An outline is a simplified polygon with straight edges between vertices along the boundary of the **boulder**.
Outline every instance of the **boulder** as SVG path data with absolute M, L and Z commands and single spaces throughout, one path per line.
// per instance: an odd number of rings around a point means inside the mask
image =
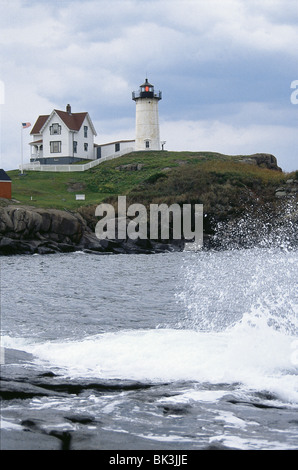
M 41 221 L 40 230 L 38 230 L 42 233 L 48 232 L 50 230 L 51 224 L 51 220 L 52 220 L 51 216 L 51 212 L 48 211 L 44 209 L 37 209 L 36 212 L 38 214 L 41 216 Z
M 6 209 L 7 208 L 0 208 L 0 233 L 4 233 L 13 230 L 14 226 L 10 216 Z
M 47 210 L 21 206 L 22 207 L 8 206 L 0 209 L 0 254 L 5 255 L 11 254 L 30 253 L 38 253 L 42 254 L 49 253 L 74 251 L 76 244 L 81 240 L 84 229 L 84 223 L 81 216 L 76 217 L 75 215 L 65 211 L 52 209 Z
M 144 166 L 144 164 L 137 163 L 139 164 L 131 164 L 121 165 L 117 167 L 116 166 L 116 170 L 123 171 L 141 171 Z
M 64 211 L 54 210 L 50 210 L 51 218 L 51 230 L 53 233 L 60 234 L 71 237 L 74 236 L 79 240 L 82 234 L 82 229 L 81 225 L 79 221 L 76 217 L 69 213 Z
M 288 179 L 285 185 L 281 187 L 278 187 L 275 191 L 275 196 L 278 198 L 283 198 L 288 197 L 293 198 L 291 197 L 297 196 L 298 188 L 298 181 L 293 179 Z
M 274 170 L 281 171 L 282 171 L 280 167 L 278 167 L 277 162 L 277 160 L 275 156 L 271 154 L 262 153 L 259 153 L 251 155 L 242 158 L 240 161 L 244 163 L 248 163 Z
M 0 255 L 5 255 L 26 254 L 33 254 L 35 249 L 30 242 L 26 242 L 6 237 L 2 237 L 0 241 Z

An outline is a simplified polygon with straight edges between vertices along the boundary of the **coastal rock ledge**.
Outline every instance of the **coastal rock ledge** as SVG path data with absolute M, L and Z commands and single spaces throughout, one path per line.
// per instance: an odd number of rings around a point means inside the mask
M 88 226 L 86 221 L 80 214 L 61 210 L 36 208 L 27 206 L 18 206 L 13 205 L 0 208 L 0 256 L 20 254 L 44 254 L 61 253 L 79 251 L 84 251 L 88 253 L 104 254 L 121 253 L 157 253 L 171 251 L 181 251 L 183 248 L 183 243 L 179 242 L 170 244 L 164 243 L 153 242 L 149 240 L 99 240 L 92 229 Z

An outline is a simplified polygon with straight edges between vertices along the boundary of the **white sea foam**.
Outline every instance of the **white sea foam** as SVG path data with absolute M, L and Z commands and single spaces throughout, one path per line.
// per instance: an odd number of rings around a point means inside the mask
M 277 395 L 282 401 L 298 403 L 298 367 L 292 359 L 294 337 L 270 326 L 264 317 L 255 313 L 247 315 L 235 325 L 220 332 L 203 332 L 192 330 L 168 329 L 129 330 L 113 333 L 105 333 L 86 338 L 80 341 L 56 342 L 49 342 L 30 344 L 26 341 L 4 338 L 3 342 L 5 347 L 17 347 L 33 354 L 39 362 L 50 367 L 59 367 L 62 373 L 72 377 L 94 377 L 102 379 L 116 379 L 157 382 L 189 380 L 214 384 L 219 383 L 242 383 L 247 389 L 267 391 Z
M 22 426 L 14 423 L 8 420 L 1 417 L 1 420 L 0 429 L 5 430 L 13 431 L 17 430 L 21 431 L 23 430 Z

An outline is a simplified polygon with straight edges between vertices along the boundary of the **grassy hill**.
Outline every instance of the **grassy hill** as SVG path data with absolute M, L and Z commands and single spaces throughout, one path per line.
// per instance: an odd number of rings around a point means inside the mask
M 269 195 L 290 176 L 280 172 L 246 163 L 240 162 L 243 156 L 231 156 L 208 152 L 168 152 L 164 151 L 152 152 L 136 152 L 102 163 L 96 167 L 85 172 L 72 172 L 62 173 L 26 171 L 23 176 L 16 170 L 7 172 L 12 180 L 12 197 L 23 204 L 46 208 L 55 208 L 71 210 L 75 210 L 83 206 L 98 204 L 105 200 L 112 200 L 119 195 L 129 195 L 130 199 L 142 203 L 155 202 L 164 203 L 181 202 L 192 202 L 203 203 L 208 206 L 220 201 L 224 205 L 228 203 L 232 196 L 240 192 L 244 194 L 254 191 Z M 85 194 L 85 201 L 76 201 L 75 194 Z
M 278 168 L 275 157 L 259 154 L 255 156 L 232 156 L 209 152 L 182 152 L 152 151 L 148 152 L 136 152 L 105 162 L 85 172 L 66 172 L 60 173 L 27 171 L 21 176 L 18 170 L 7 172 L 12 180 L 12 196 L 17 204 L 31 205 L 40 208 L 52 208 L 79 212 L 93 231 L 98 220 L 95 216 L 95 207 L 104 201 L 113 204 L 117 212 L 117 197 L 127 195 L 127 206 L 134 202 L 143 204 L 149 209 L 150 204 L 204 204 L 204 235 L 212 235 L 219 223 L 229 224 L 249 215 L 250 220 L 258 220 L 264 225 L 278 219 L 279 214 L 285 213 L 289 197 L 277 198 L 275 194 L 277 188 L 283 187 L 284 194 L 298 196 L 297 183 L 290 185 L 285 182 L 290 179 L 298 181 L 298 172 L 284 173 Z M 76 201 L 75 194 L 85 194 L 85 201 Z M 6 205 L 8 201 L 0 200 L 0 205 Z M 273 160 L 273 169 L 269 160 Z

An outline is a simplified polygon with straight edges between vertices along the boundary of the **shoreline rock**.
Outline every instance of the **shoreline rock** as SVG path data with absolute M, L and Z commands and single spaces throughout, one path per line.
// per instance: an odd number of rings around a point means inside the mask
M 9 206 L 0 208 L 0 256 L 26 254 L 43 254 L 66 253 L 78 251 L 83 251 L 87 253 L 106 254 L 122 254 L 137 253 L 148 254 L 175 251 L 182 251 L 184 246 L 183 241 L 174 241 L 170 243 L 153 242 L 148 239 L 144 240 L 99 240 L 82 216 L 78 213 L 71 213 L 67 211 L 52 209 L 47 210 L 38 208 L 22 206 Z
M 173 252 L 182 252 L 185 248 L 185 240 L 169 240 L 131 239 L 101 240 L 96 237 L 93 223 L 86 218 L 79 212 L 73 212 L 54 209 L 44 209 L 27 206 L 8 205 L 0 208 L 0 256 L 15 255 L 69 253 L 77 251 L 98 255 L 121 254 L 151 254 Z M 219 222 L 215 233 L 204 233 L 204 241 L 203 250 L 237 248 L 242 248 L 256 246 L 266 246 L 265 240 L 268 246 L 277 245 L 284 239 L 288 246 L 298 246 L 298 213 L 296 196 L 297 192 L 297 182 L 289 181 L 287 185 L 287 197 L 279 198 L 280 202 L 277 210 L 269 206 L 264 206 L 262 212 L 257 214 L 252 213 L 240 218 L 228 218 L 223 222 Z M 278 187 L 276 194 L 280 192 Z M 295 192 L 291 189 L 295 187 Z

